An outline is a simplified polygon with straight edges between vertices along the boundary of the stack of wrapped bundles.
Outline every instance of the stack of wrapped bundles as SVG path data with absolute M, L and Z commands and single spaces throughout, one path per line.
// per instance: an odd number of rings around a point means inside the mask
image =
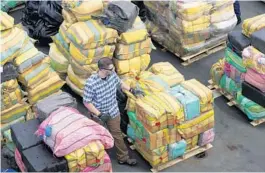
M 228 40 L 228 46 L 225 51 L 225 58 L 220 60 L 212 66 L 210 73 L 213 83 L 217 85 L 232 96 L 237 103 L 240 109 L 247 115 L 250 120 L 256 120 L 261 119 L 265 117 L 265 55 L 264 46 L 265 42 L 264 38 L 265 34 L 265 29 L 260 29 L 263 23 L 258 21 L 264 19 L 257 15 L 256 20 L 250 21 L 252 18 L 244 21 L 243 27 L 243 31 L 244 35 L 239 31 L 234 31 L 229 33 Z
M 50 113 L 50 116 L 40 123 L 41 122 L 37 119 L 30 120 L 24 123 L 19 123 L 11 127 L 11 135 L 16 147 L 15 152 L 15 156 L 16 162 L 22 172 L 52 172 L 50 171 L 60 172 L 112 172 L 112 166 L 111 161 L 105 149 L 111 148 L 114 144 L 114 140 L 109 132 L 103 127 L 79 113 L 74 107 L 63 107 L 71 104 L 65 102 L 71 98 L 69 95 L 67 99 L 63 99 L 65 104 L 58 105 L 53 108 L 57 107 L 57 109 Z M 41 104 L 37 105 L 37 115 L 46 114 L 46 112 L 42 112 L 43 104 L 47 104 L 47 101 L 56 100 L 55 98 L 50 98 L 44 99 Z M 58 99 L 62 97 L 62 95 L 57 95 Z M 64 93 L 64 97 L 66 97 L 66 93 Z
M 116 46 L 114 57 L 114 63 L 118 75 L 124 75 L 130 73 L 139 73 L 140 71 L 144 71 L 148 66 L 150 62 L 150 54 L 152 47 L 152 43 L 151 38 L 148 37 L 148 33 L 144 24 L 139 17 L 137 17 L 131 29 L 123 33 L 121 33 L 117 43 Z
M 144 2 L 148 13 L 147 27 L 150 34 L 153 39 L 161 44 L 171 51 L 176 53 L 181 56 L 184 56 L 196 53 L 206 48 L 213 46 L 221 41 L 225 41 L 227 35 L 235 26 L 237 22 L 237 19 L 234 13 L 233 4 L 233 0 L 219 1 L 207 1 L 203 0 L 197 1 L 186 1 L 178 0 L 176 1 L 159 2 L 157 1 L 148 1 Z
M 115 46 L 118 35 L 117 31 L 111 28 L 107 28 L 98 20 L 91 19 L 93 15 L 97 15 L 102 13 L 104 3 L 100 0 L 92 3 L 92 1 L 70 1 L 66 0 L 62 2 L 63 9 L 62 13 L 64 18 L 64 21 L 60 27 L 58 34 L 53 37 L 54 45 L 51 46 L 50 53 L 54 69 L 59 73 L 66 76 L 66 81 L 72 90 L 82 96 L 86 80 L 93 72 L 97 71 L 97 63 L 100 58 L 105 57 L 112 58 L 115 50 Z
M 139 73 L 140 71 L 144 71 L 148 66 L 150 62 L 150 54 L 152 47 L 152 42 L 148 35 L 145 25 L 138 16 L 139 10 L 137 6 L 129 1 L 113 1 L 108 3 L 104 9 L 103 14 L 95 16 L 94 18 L 99 19 L 106 27 L 111 28 L 117 30 L 119 34 L 119 38 L 117 40 L 116 48 L 114 53 L 114 57 L 113 61 L 118 75 L 124 75 L 132 73 L 135 75 Z
M 1 33 L 1 68 L 4 70 L 1 74 L 1 132 L 5 133 L 4 132 L 9 129 L 11 125 L 21 121 L 25 121 L 25 117 L 30 106 L 25 102 L 24 93 L 21 89 L 17 81 L 18 73 L 13 61 L 15 57 L 19 54 L 20 49 L 22 48 L 24 43 L 27 39 L 27 34 L 23 31 L 14 26 L 14 19 L 6 13 L 1 11 L 1 23 L 0 27 Z
M 133 136 L 136 148 L 151 165 L 154 166 L 173 160 L 182 155 L 187 151 L 199 146 L 203 146 L 209 143 L 213 142 L 214 136 L 214 121 L 213 98 L 213 94 L 210 90 L 195 79 L 185 81 L 184 77 L 168 62 L 161 62 L 152 65 L 148 71 L 143 71 L 135 78 L 124 78 L 123 81 L 133 87 L 141 89 L 145 94 L 145 96 L 140 98 L 134 98 L 128 94 L 129 98 L 127 104 L 127 108 L 130 126 L 128 128 L 129 136 Z

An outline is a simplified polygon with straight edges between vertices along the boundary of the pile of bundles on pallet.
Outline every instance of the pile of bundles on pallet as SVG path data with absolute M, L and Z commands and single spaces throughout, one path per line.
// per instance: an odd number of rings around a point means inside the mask
M 25 3 L 25 7 L 23 10 L 22 23 L 27 29 L 30 37 L 40 41 L 42 43 L 47 44 L 47 43 L 52 41 L 51 36 L 55 35 L 58 31 L 59 26 L 60 26 L 63 21 L 62 15 L 62 11 L 61 2 L 59 1 L 52 1 L 49 0 L 45 1 L 26 1 Z
M 64 84 L 64 83 L 54 71 L 50 68 L 49 61 L 49 57 L 36 49 L 32 41 L 28 36 L 26 32 L 21 29 L 17 26 L 14 26 L 14 19 L 6 13 L 1 11 L 1 66 L 4 70 L 1 74 L 1 131 L 4 135 L 4 137 L 8 136 L 10 126 L 18 122 L 28 120 L 33 118 L 31 111 L 30 106 L 36 104 L 40 100 L 59 91 Z
M 20 5 L 24 4 L 24 1 L 26 0 L 1 0 L 1 5 L 0 3 L 1 7 L 1 10 L 4 12 L 8 12 L 13 9 Z
M 189 1 L 177 0 L 175 1 L 145 1 L 144 3 L 147 9 L 147 27 L 150 34 L 153 39 L 161 44 L 169 50 L 181 56 L 184 56 L 196 53 L 202 50 L 213 46 L 227 39 L 227 34 L 235 27 L 237 20 L 233 6 L 233 0 L 217 1 L 208 1 L 204 0 L 194 1 Z
M 228 93 L 231 94 L 241 110 L 247 115 L 249 119 L 254 120 L 261 119 L 265 117 L 265 52 L 265 24 L 264 22 L 265 18 L 264 14 L 245 20 L 243 23 L 243 34 L 239 31 L 234 31 L 229 34 L 228 38 L 228 46 L 225 51 L 225 58 L 220 60 L 212 66 L 211 71 L 211 77 L 214 83 Z
M 15 160 L 21 172 L 112 172 L 112 167 L 111 162 L 109 157 L 105 150 L 113 147 L 114 141 L 110 133 L 103 127 L 81 114 L 76 110 L 77 104 L 75 99 L 67 93 L 62 92 L 48 97 L 37 103 L 34 107 L 37 117 L 37 119 L 33 119 L 26 122 L 16 124 L 11 127 L 11 135 L 16 147 L 15 152 Z
M 66 81 L 70 88 L 78 94 L 82 95 L 86 79 L 97 70 L 97 63 L 100 58 L 105 57 L 113 58 L 117 73 L 121 75 L 134 71 L 138 72 L 145 69 L 149 64 L 150 60 L 149 52 L 151 52 L 152 44 L 151 40 L 148 36 L 145 26 L 137 16 L 138 14 L 138 8 L 130 2 L 111 2 L 107 3 L 100 0 L 91 2 L 89 1 L 78 2 L 72 1 L 64 1 L 62 2 L 64 22 L 62 24 L 59 29 L 59 33 L 52 37 L 54 42 L 51 46 L 50 53 L 53 68 L 60 74 L 66 76 Z M 114 15 L 115 10 L 120 12 Z
M 173 160 L 182 155 L 189 150 L 196 148 L 196 146 L 204 146 L 212 142 L 214 138 L 214 121 L 213 98 L 212 91 L 195 79 L 185 81 L 184 76 L 168 62 L 161 62 L 152 65 L 148 71 L 143 71 L 136 77 L 123 79 L 123 81 L 132 87 L 141 89 L 145 94 L 145 96 L 137 99 L 128 93 L 128 97 L 127 108 L 130 124 L 128 127 L 127 135 L 134 140 L 136 148 L 149 163 L 154 166 Z

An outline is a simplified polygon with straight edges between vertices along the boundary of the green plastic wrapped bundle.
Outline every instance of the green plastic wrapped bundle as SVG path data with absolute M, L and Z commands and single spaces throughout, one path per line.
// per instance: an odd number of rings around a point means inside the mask
M 5 12 L 7 12 L 16 7 L 24 3 L 26 1 L 22 0 L 14 0 L 16 1 L 12 0 L 1 0 L 1 10 Z

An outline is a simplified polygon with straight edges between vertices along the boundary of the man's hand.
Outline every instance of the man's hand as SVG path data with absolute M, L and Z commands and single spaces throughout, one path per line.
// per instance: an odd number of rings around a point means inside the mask
M 135 97 L 143 97 L 145 95 L 143 91 L 138 89 L 131 88 L 130 91 Z
M 108 120 L 111 119 L 110 115 L 108 114 L 100 113 L 98 116 L 98 117 L 103 123 L 107 123 Z

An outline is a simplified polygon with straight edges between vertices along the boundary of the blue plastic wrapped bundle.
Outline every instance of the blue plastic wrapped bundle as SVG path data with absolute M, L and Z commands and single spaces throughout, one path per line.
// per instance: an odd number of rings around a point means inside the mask
M 171 144 L 169 144 L 169 149 L 168 147 L 169 151 L 169 160 L 173 160 L 180 156 L 182 156 L 186 150 L 187 144 L 185 140 L 183 138 L 181 141 Z

